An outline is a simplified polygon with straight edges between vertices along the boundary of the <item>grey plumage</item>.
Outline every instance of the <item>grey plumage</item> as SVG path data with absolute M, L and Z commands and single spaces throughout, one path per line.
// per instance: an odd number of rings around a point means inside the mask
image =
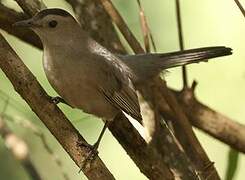
M 233 49 L 222 46 L 218 46 L 214 47 L 209 47 L 199 48 L 181 51 L 166 53 L 142 54 L 134 55 L 119 55 L 119 58 L 133 70 L 137 79 L 134 79 L 135 83 L 141 83 L 159 74 L 162 70 L 179 66 L 181 66 L 193 63 L 197 63 L 205 61 L 207 61 L 212 58 L 224 56 L 232 54 L 231 50 Z
M 110 121 L 114 119 L 118 112 L 123 111 L 127 113 L 137 120 L 141 121 L 140 109 L 135 89 L 133 84 L 142 83 L 150 78 L 156 76 L 163 70 L 169 68 L 207 60 L 207 59 L 231 54 L 231 49 L 222 46 L 193 49 L 180 52 L 149 54 L 129 55 L 125 56 L 112 54 L 108 50 L 92 39 L 88 35 L 68 12 L 60 9 L 47 9 L 40 12 L 31 19 L 26 21 L 17 23 L 17 25 L 30 26 L 39 36 L 44 46 L 44 55 L 43 62 L 45 72 L 50 83 L 60 96 L 64 98 L 66 102 L 72 106 L 83 110 L 88 113 L 92 114 Z

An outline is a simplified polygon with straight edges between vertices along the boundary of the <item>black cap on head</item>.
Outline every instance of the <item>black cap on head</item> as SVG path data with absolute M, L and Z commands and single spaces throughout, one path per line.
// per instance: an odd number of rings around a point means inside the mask
M 56 8 L 53 8 L 49 9 L 45 9 L 37 13 L 36 17 L 40 18 L 41 19 L 48 15 L 57 15 L 65 17 L 67 16 L 71 16 L 70 13 L 69 13 L 66 11 L 62 9 Z

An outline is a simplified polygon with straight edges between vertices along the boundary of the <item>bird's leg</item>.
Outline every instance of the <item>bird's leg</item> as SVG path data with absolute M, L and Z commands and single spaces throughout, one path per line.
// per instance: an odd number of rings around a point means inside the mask
M 97 151 L 98 148 L 102 138 L 107 127 L 108 127 L 109 121 L 106 121 L 100 134 L 97 140 L 93 145 L 93 147 L 92 145 L 93 149 Z
M 58 96 L 54 97 L 51 97 L 51 101 L 55 104 L 56 104 L 56 105 L 60 103 L 65 103 L 63 104 L 69 105 L 64 99 Z
M 104 134 L 107 127 L 108 127 L 109 121 L 106 121 L 101 132 L 100 133 L 100 134 L 96 142 L 92 145 L 87 146 L 92 150 L 90 151 L 94 153 L 92 154 L 96 154 L 94 155 L 98 154 L 98 151 L 97 151 L 102 138 Z
M 83 163 L 83 168 L 88 162 L 89 161 L 90 161 L 94 159 L 98 154 L 98 148 L 102 138 L 104 134 L 107 127 L 108 127 L 109 121 L 106 121 L 100 134 L 97 140 L 93 145 L 87 145 L 89 144 L 84 145 L 89 148 L 90 148 L 89 152 L 86 159 L 85 159 Z M 79 172 L 80 172 L 82 168 L 81 168 Z

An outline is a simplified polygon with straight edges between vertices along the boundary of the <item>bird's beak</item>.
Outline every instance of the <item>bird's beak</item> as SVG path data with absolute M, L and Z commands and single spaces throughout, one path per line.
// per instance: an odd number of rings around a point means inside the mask
M 37 27 L 38 26 L 32 18 L 31 19 L 20 21 L 17 22 L 12 25 L 15 27 Z

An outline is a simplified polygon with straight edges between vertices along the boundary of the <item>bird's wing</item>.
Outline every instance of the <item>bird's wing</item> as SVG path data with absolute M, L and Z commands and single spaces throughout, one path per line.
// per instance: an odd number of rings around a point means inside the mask
M 128 114 L 140 122 L 141 122 L 142 118 L 140 112 L 140 108 L 136 92 L 134 88 L 130 78 L 132 78 L 133 74 L 126 64 L 123 63 L 119 58 L 115 56 L 102 46 L 93 40 L 91 38 L 89 44 L 89 49 L 91 53 L 96 57 L 92 58 L 97 61 L 96 64 L 99 65 L 100 72 L 103 77 L 99 77 L 104 81 L 98 83 L 99 89 L 103 94 L 108 101 L 114 106 Z
M 102 83 L 101 82 L 100 89 L 102 93 L 103 93 L 105 97 L 110 103 L 131 116 L 140 122 L 141 122 L 142 118 L 140 112 L 140 108 L 136 92 L 131 81 L 129 77 L 120 64 L 113 62 L 111 62 L 107 64 L 108 66 L 104 72 L 105 75 L 106 73 L 107 81 Z

